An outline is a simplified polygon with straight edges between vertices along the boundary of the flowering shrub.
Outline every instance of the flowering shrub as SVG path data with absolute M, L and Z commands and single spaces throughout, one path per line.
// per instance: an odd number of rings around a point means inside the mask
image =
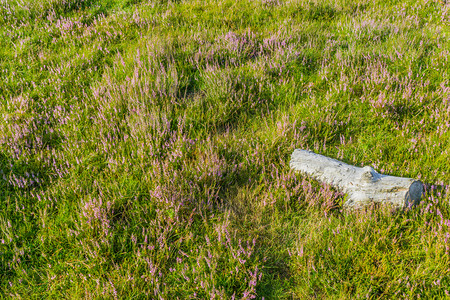
M 281 299 L 288 298 L 441 298 L 448 295 L 449 220 L 449 133 L 448 36 L 444 25 L 448 17 L 448 6 L 432 1 L 351 2 L 347 1 L 216 1 L 28 0 L 0 2 L 0 295 L 19 298 Z M 341 211 L 346 195 L 290 171 L 290 155 L 295 148 L 309 149 L 359 166 L 370 165 L 382 173 L 422 179 L 428 191 L 419 207 L 393 213 L 389 207 L 377 207 L 351 214 Z

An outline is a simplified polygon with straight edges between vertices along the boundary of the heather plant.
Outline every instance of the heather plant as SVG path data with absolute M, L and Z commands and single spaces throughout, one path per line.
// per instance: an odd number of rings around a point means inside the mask
M 0 1 L 0 295 L 5 298 L 292 299 L 327 298 L 449 298 L 450 211 L 449 206 L 449 54 L 449 4 L 431 0 L 415 1 L 262 1 L 209 0 L 205 1 L 55 0 L 33 1 Z M 387 207 L 374 207 L 351 213 L 341 210 L 347 195 L 289 170 L 290 155 L 295 148 L 307 149 L 357 165 L 370 165 L 382 173 L 422 179 L 427 191 L 420 206 L 400 212 Z

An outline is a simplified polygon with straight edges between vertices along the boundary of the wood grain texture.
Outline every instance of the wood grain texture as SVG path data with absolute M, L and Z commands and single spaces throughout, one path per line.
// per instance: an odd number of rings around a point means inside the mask
M 347 194 L 347 199 L 344 205 L 344 209 L 357 209 L 365 207 L 374 203 L 388 203 L 396 208 L 401 209 L 418 204 L 423 194 L 423 184 L 418 180 L 407 178 L 385 175 L 377 173 L 372 167 L 366 166 L 362 168 L 350 165 L 334 159 L 306 150 L 296 149 L 291 156 L 290 167 L 304 175 L 311 177 L 320 182 L 328 184 Z

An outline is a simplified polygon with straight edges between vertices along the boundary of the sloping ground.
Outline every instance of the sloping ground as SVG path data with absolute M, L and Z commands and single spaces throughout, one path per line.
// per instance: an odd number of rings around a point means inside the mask
M 449 54 L 449 6 L 436 1 L 294 1 L 270 0 L 252 1 L 26 0 L 0 1 L 0 292 L 3 297 L 48 298 L 260 299 L 445 297 L 450 291 L 450 233 L 449 182 L 450 110 L 448 62 Z M 388 208 L 351 214 L 341 213 L 343 195 L 291 172 L 288 159 L 294 148 L 305 148 L 358 165 L 369 165 L 386 174 L 417 178 L 427 183 L 427 193 L 421 206 L 403 213 L 390 213 Z

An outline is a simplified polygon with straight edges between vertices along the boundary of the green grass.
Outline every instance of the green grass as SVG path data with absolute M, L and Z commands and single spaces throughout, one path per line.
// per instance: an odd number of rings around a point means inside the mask
M 449 184 L 450 109 L 448 60 L 450 48 L 448 4 L 435 1 L 296 1 L 272 0 L 250 1 L 26 0 L 0 1 L 0 295 L 5 298 L 242 299 L 346 299 L 439 298 L 450 297 L 450 229 Z M 290 155 L 295 148 L 307 149 L 360 166 L 369 164 L 382 173 L 422 179 L 428 191 L 419 206 L 396 214 L 385 208 L 349 213 L 341 211 L 345 195 L 293 172 L 289 168 Z

